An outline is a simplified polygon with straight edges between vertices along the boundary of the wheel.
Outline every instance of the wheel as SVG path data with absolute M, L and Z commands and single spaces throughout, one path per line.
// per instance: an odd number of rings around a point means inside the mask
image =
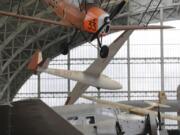
M 62 53 L 63 55 L 67 55 L 69 51 L 69 50 L 68 46 L 64 46 L 62 49 Z
M 107 58 L 107 57 L 109 53 L 109 47 L 104 45 L 104 47 L 103 45 L 100 51 L 100 54 L 101 58 Z

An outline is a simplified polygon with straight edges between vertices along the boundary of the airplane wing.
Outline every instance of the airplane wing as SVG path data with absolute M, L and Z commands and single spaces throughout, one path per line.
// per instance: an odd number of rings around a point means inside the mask
M 67 26 L 71 27 L 72 25 L 69 23 L 63 20 L 61 21 L 55 21 L 41 18 L 33 16 L 19 15 L 17 13 L 2 11 L 0 11 L 0 16 L 5 16 L 14 17 L 18 19 L 27 20 L 35 22 L 42 23 L 50 25 Z
M 0 106 L 0 124 L 1 128 L 0 133 L 2 135 L 6 135 L 7 131 L 11 131 L 11 134 L 16 135 L 72 135 L 83 135 L 83 133 L 82 133 L 61 116 L 40 100 L 38 99 L 29 99 L 27 100 L 20 101 L 14 102 L 12 103 L 13 107 L 5 106 Z M 9 119 L 10 121 L 12 126 L 9 126 Z M 9 110 L 11 110 L 11 115 L 9 115 Z
M 83 83 L 77 82 L 71 93 L 69 94 L 67 100 L 66 99 L 65 105 L 69 105 L 74 103 L 84 92 L 84 91 L 90 86 Z
M 85 96 L 83 94 L 82 98 L 84 98 L 98 103 L 101 104 L 109 106 L 113 108 L 117 108 L 121 110 L 136 114 L 144 116 L 145 115 L 147 115 L 151 113 L 155 114 L 157 117 L 158 113 L 156 111 L 152 111 L 147 109 L 142 108 L 133 106 L 120 103 L 115 103 L 110 101 L 102 100 L 91 97 Z M 161 113 L 161 117 L 165 119 L 175 120 L 180 121 L 180 116 L 177 116 L 169 115 Z
M 134 31 L 126 31 L 122 33 L 109 47 L 109 54 L 107 58 L 105 59 L 99 58 L 94 61 L 87 69 L 85 72 L 86 73 L 94 74 L 98 76 L 100 75 L 109 63 L 117 53 L 119 50 L 124 44 L 132 33 Z
M 88 73 L 91 74 L 98 76 L 100 75 L 112 59 L 123 45 L 127 40 L 132 33 L 134 31 L 126 31 L 122 34 L 110 45 L 109 50 L 109 54 L 107 58 L 106 59 L 98 58 L 91 64 L 89 68 L 88 67 L 86 71 L 83 71 L 88 74 Z M 68 98 L 65 104 L 67 105 L 69 104 L 73 104 L 82 94 L 83 93 L 84 93 L 89 86 L 85 84 L 78 82 L 76 83 L 78 84 L 76 84 L 74 89 L 72 91 L 68 97 Z
M 147 25 L 149 26 L 143 25 L 115 25 L 113 26 L 112 24 L 111 29 L 111 31 L 115 31 L 126 30 L 138 30 L 153 29 L 168 29 L 175 28 L 171 26 L 167 26 L 153 25 Z

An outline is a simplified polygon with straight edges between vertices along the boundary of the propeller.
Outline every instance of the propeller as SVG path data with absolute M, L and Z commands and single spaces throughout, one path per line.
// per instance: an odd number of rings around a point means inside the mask
M 97 38 L 98 38 L 99 33 L 103 30 L 103 29 L 109 22 L 106 21 L 106 17 L 105 19 L 105 22 L 104 23 L 99 29 L 93 36 L 91 39 L 91 41 L 92 41 Z M 108 19 L 108 18 L 107 17 L 107 19 Z
M 113 109 L 116 119 L 115 127 L 117 135 L 124 135 L 126 133 L 122 131 L 122 128 L 119 122 L 118 116 L 115 109 Z
M 126 1 L 124 0 L 120 2 L 110 14 L 110 16 L 105 18 L 104 23 L 99 29 L 93 36 L 91 39 L 91 41 L 92 41 L 97 38 L 98 38 L 98 36 L 105 26 L 111 22 L 109 21 L 112 21 L 116 15 L 120 12 L 126 3 Z

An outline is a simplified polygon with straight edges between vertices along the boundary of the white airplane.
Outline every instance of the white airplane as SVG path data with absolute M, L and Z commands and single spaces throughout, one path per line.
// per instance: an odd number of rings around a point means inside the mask
M 105 107 L 92 104 L 73 105 L 51 108 L 44 103 L 38 99 L 29 99 L 25 100 L 19 101 L 12 103 L 12 107 L 8 106 L 0 106 L 1 113 L 0 117 L 1 121 L 0 120 L 0 125 L 3 125 L 0 132 L 3 135 L 5 135 L 9 130 L 14 135 L 116 135 L 119 130 L 121 134 L 117 134 L 120 135 L 134 135 L 143 133 L 145 128 L 145 118 L 136 115 L 132 115 L 125 113 L 118 112 L 115 116 L 114 110 Z M 14 114 L 9 117 L 9 110 L 11 110 L 11 114 Z M 9 122 L 11 122 L 12 126 L 9 126 Z M 117 120 L 120 125 L 117 124 Z M 128 128 L 131 127 L 131 129 Z
M 102 74 L 103 71 L 116 54 L 123 45 L 127 40 L 132 33 L 134 31 L 124 31 L 109 47 L 109 54 L 106 59 L 98 58 L 84 71 L 73 71 L 61 69 L 56 69 L 48 68 L 47 69 L 49 60 L 43 61 L 41 52 L 38 49 L 32 57 L 28 65 L 28 69 L 34 72 L 34 73 L 39 72 L 43 72 L 61 77 L 62 77 L 76 81 L 78 81 L 74 88 L 68 97 L 68 98 L 65 104 L 73 104 L 86 90 L 89 86 L 93 86 L 97 88 L 101 88 L 111 90 L 121 89 L 122 87 L 122 85 L 118 82 L 114 80 L 113 80 L 105 75 Z
M 13 135 L 71 135 L 69 134 L 76 135 L 147 135 L 147 133 L 151 134 L 150 129 L 151 127 L 147 126 L 148 120 L 146 117 L 133 114 L 131 114 L 100 105 L 94 104 L 82 104 L 76 105 L 60 106 L 51 108 L 44 103 L 38 99 L 26 99 L 28 100 L 17 101 L 12 103 L 11 102 L 12 106 L 0 106 L 0 120 L 1 118 L 0 124 L 2 123 L 3 127 L 0 132 L 2 135 L 8 133 L 6 132 L 10 130 Z M 157 130 L 157 123 L 153 123 L 155 124 L 152 130 Z M 11 110 L 11 114 L 14 114 L 9 117 L 9 110 Z M 9 128 L 9 122 L 11 122 L 11 126 Z
M 117 103 L 109 101 L 97 99 L 92 97 L 84 96 L 83 94 L 82 98 L 86 98 L 85 99 L 93 101 L 99 104 L 102 104 L 110 107 L 119 109 L 123 111 L 129 112 L 135 114 L 143 116 L 150 114 L 153 114 L 159 117 L 159 113 L 155 111 L 154 111 L 150 109 L 154 109 L 156 107 L 169 107 L 169 106 L 162 104 L 160 103 L 162 102 L 147 102 L 151 104 L 151 106 L 143 108 L 134 106 L 121 103 Z M 161 117 L 161 118 L 166 119 L 175 120 L 180 121 L 180 116 L 167 115 L 167 114 L 160 113 Z M 160 99 L 163 101 L 165 98 Z M 164 96 L 164 97 L 166 96 L 162 93 L 159 95 L 163 94 Z
M 60 107 L 56 107 L 52 109 L 56 112 L 70 123 L 85 135 L 133 135 L 131 134 L 136 135 L 144 133 L 145 127 L 145 117 L 140 116 L 123 112 L 117 111 L 107 107 L 101 106 L 103 105 L 89 104 L 79 104 L 77 105 L 69 105 Z M 120 131 L 120 134 L 118 134 L 118 131 Z M 131 127 L 131 129 L 128 128 Z

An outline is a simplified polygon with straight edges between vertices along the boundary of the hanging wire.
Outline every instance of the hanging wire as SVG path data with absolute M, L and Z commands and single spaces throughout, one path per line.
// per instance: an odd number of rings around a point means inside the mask
M 10 0 L 10 6 L 9 11 L 12 12 L 13 0 Z
M 157 6 L 156 7 L 156 8 L 153 12 L 150 18 L 147 23 L 147 26 L 149 24 L 152 18 L 155 14 L 157 12 L 158 8 L 162 1 L 163 0 L 160 0 Z
M 153 1 L 154 1 L 156 0 L 151 0 L 148 5 L 140 20 L 139 23 L 140 24 L 141 24 L 143 19 L 146 15 L 148 13 L 148 9 L 149 11 L 151 4 L 152 6 Z M 146 23 L 146 25 L 148 25 L 157 11 L 160 4 L 161 4 L 162 0 L 160 0 L 155 9 L 151 15 L 149 19 Z
M 140 24 L 147 13 L 151 5 L 154 0 L 151 0 L 148 5 L 140 20 L 139 23 Z
M 107 12 L 110 2 L 110 0 L 108 0 L 108 2 L 105 9 Z
M 17 11 L 17 15 L 18 14 L 20 13 L 21 1 L 23 0 L 19 0 Z

